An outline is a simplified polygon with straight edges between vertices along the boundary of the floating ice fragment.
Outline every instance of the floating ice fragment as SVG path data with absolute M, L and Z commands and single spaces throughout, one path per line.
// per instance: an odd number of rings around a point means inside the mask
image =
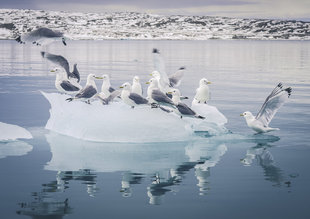
M 89 104 L 80 101 L 76 101 L 68 103 L 64 100 L 69 96 L 55 93 L 46 93 L 42 92 L 43 96 L 51 103 L 50 116 L 45 128 L 58 133 L 85 140 L 101 142 L 167 142 L 186 141 L 192 138 L 196 128 L 200 131 L 208 131 L 212 130 L 215 134 L 226 131 L 224 125 L 227 121 L 225 117 L 214 107 L 209 106 L 202 110 L 212 110 L 212 112 L 202 112 L 210 117 L 205 120 L 197 121 L 199 119 L 191 118 L 182 119 L 177 114 L 165 112 L 157 108 L 151 109 L 151 107 L 146 105 L 132 109 L 127 105 L 121 102 L 114 102 L 109 105 L 102 105 L 99 101 L 95 101 Z
M 17 140 L 18 141 L 14 141 L 0 142 L 0 159 L 10 156 L 21 156 L 26 154 L 31 151 L 32 151 L 33 147 L 33 146 L 25 142 Z
M 25 129 L 21 127 L 16 125 L 8 124 L 1 122 L 0 123 L 0 141 L 4 141 L 20 139 L 31 139 L 32 137 L 31 133 Z

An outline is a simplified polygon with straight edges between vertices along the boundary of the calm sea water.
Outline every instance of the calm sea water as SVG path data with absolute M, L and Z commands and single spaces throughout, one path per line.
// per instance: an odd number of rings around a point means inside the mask
M 67 47 L 56 43 L 44 48 L 31 45 L 20 45 L 13 41 L 0 41 L 0 121 L 25 127 L 33 133 L 34 139 L 9 143 L 0 141 L 0 218 L 187 218 L 309 218 L 310 188 L 310 136 L 310 41 L 122 41 L 110 41 L 77 41 L 69 42 Z M 227 128 L 233 133 L 215 137 L 203 137 L 199 140 L 180 143 L 128 144 L 87 142 L 49 132 L 44 127 L 49 117 L 49 104 L 38 91 L 55 92 L 54 83 L 55 75 L 50 71 L 53 66 L 40 57 L 40 51 L 44 50 L 65 56 L 71 63 L 77 62 L 84 82 L 88 73 L 103 74 L 110 73 L 112 85 L 117 86 L 126 81 L 131 81 L 134 75 L 139 75 L 142 82 L 147 81 L 152 70 L 152 48 L 158 48 L 165 58 L 167 72 L 171 73 L 182 66 L 186 66 L 187 71 L 180 88 L 183 94 L 192 98 L 200 78 L 207 77 L 212 83 L 210 87 L 212 93 L 210 104 L 216 106 L 228 119 Z M 257 113 L 266 97 L 279 81 L 293 88 L 293 93 L 289 101 L 279 110 L 271 124 L 272 127 L 280 127 L 280 131 L 257 136 L 247 127 L 244 120 L 238 115 L 247 110 Z M 25 145 L 32 146 L 32 150 L 25 150 Z

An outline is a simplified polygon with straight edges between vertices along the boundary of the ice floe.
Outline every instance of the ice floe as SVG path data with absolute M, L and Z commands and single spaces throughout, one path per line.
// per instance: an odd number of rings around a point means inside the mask
M 213 134 L 225 132 L 226 130 L 224 126 L 227 120 L 215 107 L 210 106 L 208 107 L 204 106 L 200 110 L 204 115 L 208 115 L 205 120 L 201 120 L 193 118 L 187 118 L 181 119 L 177 114 L 165 112 L 157 108 L 153 109 L 149 106 L 136 107 L 134 110 L 127 105 L 121 102 L 117 102 L 104 106 L 99 101 L 95 101 L 89 104 L 79 101 L 70 102 L 64 101 L 69 96 L 56 93 L 46 93 L 42 92 L 43 96 L 51 103 L 50 116 L 45 128 L 58 133 L 85 140 L 104 142 L 167 142 L 186 141 L 195 135 L 195 127 L 199 131 L 213 131 Z M 209 112 L 202 112 L 206 110 Z
M 31 139 L 32 137 L 31 133 L 24 128 L 23 128 L 19 126 L 0 122 L 0 141 L 4 141 L 20 139 Z

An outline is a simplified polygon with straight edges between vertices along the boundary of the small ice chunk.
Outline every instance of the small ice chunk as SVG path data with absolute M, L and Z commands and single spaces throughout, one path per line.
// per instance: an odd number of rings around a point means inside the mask
M 31 139 L 32 137 L 31 133 L 24 128 L 21 127 L 16 125 L 8 124 L 1 122 L 0 123 L 0 141 L 4 141 L 20 139 Z
M 31 151 L 32 151 L 33 147 L 33 146 L 27 143 L 22 141 L 16 140 L 17 141 L 12 141 L 0 142 L 0 159 L 10 156 L 21 156 L 26 154 Z

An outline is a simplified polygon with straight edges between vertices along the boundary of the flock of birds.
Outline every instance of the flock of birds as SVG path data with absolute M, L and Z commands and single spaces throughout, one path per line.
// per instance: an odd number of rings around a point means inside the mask
M 205 117 L 199 115 L 181 100 L 189 98 L 182 96 L 180 92 L 177 88 L 180 84 L 184 75 L 185 67 L 181 67 L 174 73 L 168 76 L 165 71 L 164 62 L 158 50 L 153 48 L 153 54 L 155 70 L 151 74 L 152 78 L 145 84 L 149 85 L 147 89 L 147 97 L 143 97 L 142 87 L 138 76 L 134 76 L 132 83 L 126 82 L 120 86 L 121 90 L 112 88 L 108 74 L 97 76 L 94 74 L 88 74 L 86 84 L 83 88 L 80 83 L 80 74 L 77 68 L 77 64 L 73 64 L 73 70 L 71 73 L 69 62 L 62 55 L 57 55 L 42 51 L 41 56 L 58 66 L 51 71 L 56 72 L 55 88 L 61 93 L 72 95 L 72 97 L 65 99 L 68 101 L 80 100 L 90 104 L 90 101 L 96 98 L 100 100 L 102 104 L 106 105 L 119 98 L 125 103 L 133 108 L 142 105 L 149 105 L 153 108 L 159 108 L 167 113 L 176 112 L 182 119 L 183 116 L 201 119 L 205 119 Z M 266 99 L 258 114 L 254 117 L 252 113 L 247 111 L 241 114 L 245 119 L 248 126 L 258 133 L 268 132 L 279 129 L 269 127 L 270 122 L 278 110 L 290 96 L 292 91 L 291 87 L 284 88 L 280 82 Z M 38 28 L 38 29 L 20 36 L 15 40 L 20 43 L 32 43 L 36 45 L 42 45 L 61 40 L 64 45 L 66 45 L 66 39 L 62 33 L 46 28 Z M 196 90 L 196 92 L 192 104 L 207 104 L 210 98 L 209 88 L 208 86 L 211 82 L 204 78 L 199 81 L 199 86 Z M 101 92 L 98 92 L 95 80 L 98 79 L 102 80 Z

